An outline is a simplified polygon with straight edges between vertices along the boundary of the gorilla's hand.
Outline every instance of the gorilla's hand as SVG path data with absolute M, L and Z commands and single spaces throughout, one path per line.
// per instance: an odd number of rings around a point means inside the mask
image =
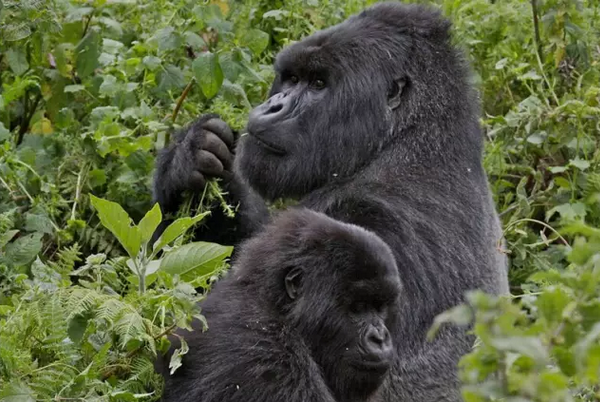
M 154 181 L 154 197 L 161 206 L 164 212 L 174 212 L 180 204 L 182 193 L 187 190 L 197 193 L 204 190 L 207 178 L 222 178 L 226 182 L 231 179 L 233 158 L 234 134 L 227 124 L 216 115 L 210 114 L 201 117 L 189 126 L 179 132 L 171 145 L 160 153 L 157 162 L 157 166 Z

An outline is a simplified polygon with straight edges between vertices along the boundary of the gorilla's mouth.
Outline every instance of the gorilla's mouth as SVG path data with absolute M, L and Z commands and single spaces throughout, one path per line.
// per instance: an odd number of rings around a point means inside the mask
M 358 370 L 363 371 L 374 372 L 382 374 L 386 373 L 390 368 L 390 362 L 386 361 L 368 361 L 362 360 L 355 363 L 354 365 Z
M 269 142 L 250 132 L 248 132 L 249 137 L 255 140 L 258 144 L 260 146 L 270 152 L 274 154 L 281 155 L 283 155 L 287 152 L 281 148 Z

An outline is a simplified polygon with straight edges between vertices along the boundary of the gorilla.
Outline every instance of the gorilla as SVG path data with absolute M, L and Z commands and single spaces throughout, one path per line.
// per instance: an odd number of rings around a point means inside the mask
M 354 225 L 344 223 L 307 209 L 285 211 L 261 232 L 243 244 L 228 276 L 217 283 L 202 304 L 203 312 L 209 321 L 209 331 L 184 335 L 191 346 L 177 375 L 167 381 L 164 401 L 193 402 L 248 402 L 365 401 L 381 384 L 394 361 L 395 351 L 393 347 L 397 302 L 401 289 L 398 271 L 391 250 L 377 235 Z
M 212 115 L 201 117 L 158 157 L 154 196 L 165 211 L 176 210 L 183 192 L 201 192 L 206 179 L 217 177 L 225 181 L 232 201 L 240 204 L 236 218 L 229 220 L 216 213 L 198 235 L 207 240 L 234 243 L 251 236 L 270 220 L 265 203 L 281 197 L 297 200 L 300 207 L 320 212 L 335 220 L 359 226 L 378 235 L 392 250 L 403 289 L 395 303 L 398 312 L 390 331 L 396 358 L 372 401 L 461 401 L 457 362 L 474 344 L 468 329 L 445 325 L 432 342 L 425 337 L 436 315 L 464 301 L 465 292 L 477 288 L 492 294 L 508 294 L 507 263 L 498 245 L 503 235 L 482 164 L 483 136 L 479 123 L 480 110 L 477 94 L 469 83 L 470 69 L 463 55 L 451 44 L 450 23 L 434 10 L 423 6 L 381 2 L 338 25 L 316 33 L 282 50 L 275 60 L 275 77 L 269 99 L 250 113 L 246 135 L 237 138 L 224 122 Z M 299 241 L 297 246 L 323 265 L 336 256 L 327 256 Z M 263 258 L 280 252 L 280 244 L 265 241 Z M 256 345 L 263 359 L 276 360 L 280 352 Z M 249 304 L 255 298 L 272 300 L 267 286 L 257 295 L 249 292 L 245 298 Z M 190 347 L 199 349 L 197 360 L 215 346 L 193 341 Z M 338 366 L 341 377 L 325 381 L 350 381 Z M 210 369 L 221 372 L 221 362 L 213 361 Z M 178 382 L 173 391 L 193 386 Z M 317 359 L 315 370 L 327 370 Z M 210 375 L 211 370 L 198 372 L 197 377 Z M 241 250 L 243 261 L 252 257 Z M 209 318 L 217 326 L 221 318 Z M 340 331 L 340 342 L 348 335 Z M 230 345 L 226 334 L 221 341 Z M 281 381 L 281 389 L 291 385 Z

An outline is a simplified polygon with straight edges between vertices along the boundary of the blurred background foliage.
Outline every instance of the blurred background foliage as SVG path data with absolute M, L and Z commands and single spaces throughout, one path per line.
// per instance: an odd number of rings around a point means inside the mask
M 207 288 L 226 266 L 225 259 L 230 250 L 208 245 L 185 245 L 185 237 L 165 249 L 171 261 L 155 268 L 153 253 L 130 253 L 122 235 L 127 229 L 114 227 L 118 217 L 129 216 L 137 223 L 151 208 L 151 177 L 156 151 L 168 144 L 170 134 L 204 112 L 217 112 L 236 129 L 243 130 L 249 109 L 265 99 L 273 75 L 271 64 L 279 49 L 315 31 L 339 22 L 375 1 L 367 0 L 0 0 L 0 401 L 83 400 L 155 400 L 162 384 L 151 366 L 155 354 L 168 347 L 167 334 L 201 316 L 193 304 L 201 297 L 193 288 Z M 506 243 L 497 246 L 510 255 L 511 300 L 498 300 L 476 293 L 469 295 L 467 304 L 440 316 L 439 322 L 474 323 L 478 341 L 473 353 L 463 359 L 461 374 L 467 401 L 599 401 L 600 342 L 600 3 L 596 0 L 420 0 L 440 8 L 454 23 L 454 39 L 473 64 L 473 81 L 480 91 L 486 140 L 485 165 L 505 231 Z M 91 194 L 116 202 L 124 208 L 107 204 L 104 211 L 92 206 Z M 201 270 L 201 280 L 194 280 L 173 261 Z M 205 264 L 211 251 L 221 264 Z M 149 212 L 140 232 L 156 217 Z

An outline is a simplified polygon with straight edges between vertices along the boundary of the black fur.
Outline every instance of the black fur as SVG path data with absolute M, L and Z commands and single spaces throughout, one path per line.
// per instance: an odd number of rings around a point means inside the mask
M 393 251 L 404 290 L 398 299 L 399 319 L 392 332 L 398 357 L 375 401 L 460 401 L 456 368 L 457 360 L 471 348 L 473 339 L 462 329 L 446 327 L 432 343 L 426 342 L 425 335 L 436 315 L 461 302 L 466 291 L 477 288 L 496 294 L 508 293 L 506 259 L 497 247 L 502 235 L 482 164 L 483 137 L 478 122 L 480 112 L 476 94 L 468 82 L 470 71 L 462 55 L 451 45 L 448 22 L 435 11 L 421 6 L 387 3 L 374 6 L 339 25 L 315 34 L 281 52 L 275 64 L 277 74 L 272 91 L 273 97 L 252 112 L 248 125 L 249 135 L 239 139 L 233 173 L 265 198 L 298 197 L 301 206 L 322 212 L 335 219 L 363 227 L 379 235 Z M 192 347 L 205 351 L 203 343 L 194 343 Z M 269 243 L 269 252 L 278 252 Z M 249 203 L 241 207 L 258 208 Z
M 184 334 L 191 347 L 181 371 L 167 383 L 164 400 L 184 402 L 248 402 L 365 401 L 379 386 L 385 377 L 387 369 L 356 368 L 365 358 L 363 347 L 365 328 L 377 321 L 391 328 L 395 327 L 396 301 L 400 291 L 398 273 L 391 250 L 379 237 L 356 226 L 342 223 L 310 210 L 291 210 L 284 213 L 263 231 L 241 246 L 241 252 L 229 275 L 218 283 L 203 304 L 203 312 L 209 320 L 209 331 Z M 302 274 L 298 283 L 298 296 L 294 299 L 286 292 L 285 279 L 293 270 L 300 270 Z M 394 360 L 393 351 L 385 361 L 387 368 Z

